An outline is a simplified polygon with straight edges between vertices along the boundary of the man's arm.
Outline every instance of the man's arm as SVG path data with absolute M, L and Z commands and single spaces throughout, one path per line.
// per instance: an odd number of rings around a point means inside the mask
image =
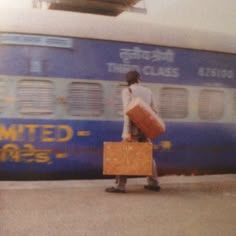
M 157 112 L 156 104 L 154 98 L 152 91 L 151 93 L 151 101 L 150 105 L 152 109 L 156 114 Z
M 130 119 L 129 118 L 125 113 L 127 107 L 131 100 L 131 95 L 128 89 L 124 89 L 122 92 L 122 96 L 123 112 L 124 119 L 123 126 L 122 139 L 126 140 L 127 141 L 131 141 L 131 134 L 130 134 L 131 132 L 130 127 L 131 127 L 130 123 Z

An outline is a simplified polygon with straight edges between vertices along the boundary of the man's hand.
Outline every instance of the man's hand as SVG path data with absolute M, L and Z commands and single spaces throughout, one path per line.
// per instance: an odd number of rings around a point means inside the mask
M 127 141 L 128 142 L 132 141 L 131 135 L 132 134 L 128 133 L 124 135 L 123 141 Z

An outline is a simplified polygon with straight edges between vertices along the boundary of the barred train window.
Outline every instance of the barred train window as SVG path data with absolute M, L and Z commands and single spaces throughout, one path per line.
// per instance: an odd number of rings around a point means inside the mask
M 95 83 L 73 82 L 69 84 L 68 93 L 69 94 L 68 99 L 68 113 L 73 116 L 98 116 L 102 115 L 104 111 L 103 102 L 103 93 L 101 85 L 97 83 Z
M 159 112 L 161 117 L 164 118 L 183 118 L 187 117 L 188 113 L 188 92 L 186 89 L 182 88 L 162 88 L 160 94 Z
M 6 92 L 5 84 L 4 82 L 0 80 L 0 113 L 2 113 L 4 109 L 5 105 L 5 97 L 6 95 L 5 90 Z
M 222 118 L 224 111 L 224 91 L 214 90 L 205 89 L 200 92 L 199 103 L 199 117 L 204 120 L 217 120 Z
M 115 105 L 117 115 L 122 116 L 123 116 L 123 111 L 122 96 L 122 90 L 125 88 L 127 88 L 127 85 L 119 85 L 116 89 Z
M 52 82 L 48 81 L 38 80 L 22 80 L 18 82 L 17 87 L 17 108 L 20 113 L 26 115 L 38 115 L 53 114 L 54 108 L 54 101 L 53 86 Z

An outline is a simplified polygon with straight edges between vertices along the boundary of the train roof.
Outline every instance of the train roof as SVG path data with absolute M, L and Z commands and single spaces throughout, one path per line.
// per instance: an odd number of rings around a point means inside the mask
M 199 31 L 191 29 L 187 29 L 161 25 L 157 23 L 137 20 L 128 21 L 127 19 L 119 17 L 100 16 L 82 13 L 76 13 L 33 9 L 27 10 L 12 9 L 7 11 L 0 10 L 0 32 L 51 35 L 57 36 L 86 38 L 117 41 L 132 42 L 165 46 L 221 52 L 231 53 L 236 54 L 236 37 L 233 35 L 228 35 L 217 32 L 213 32 Z

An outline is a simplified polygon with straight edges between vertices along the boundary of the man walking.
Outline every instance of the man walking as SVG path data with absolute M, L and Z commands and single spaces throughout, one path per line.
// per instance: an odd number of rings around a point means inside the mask
M 153 95 L 150 89 L 139 84 L 141 80 L 140 75 L 137 71 L 131 71 L 126 74 L 126 80 L 128 84 L 128 88 L 123 89 L 122 93 L 122 97 L 123 109 L 125 111 L 133 96 L 135 97 L 139 97 L 146 103 L 154 110 L 155 110 L 154 104 Z M 131 141 L 146 142 L 150 142 L 149 138 L 134 124 L 124 112 L 124 119 L 122 137 L 123 141 Z M 152 172 L 152 176 L 147 176 L 147 182 L 148 184 L 143 187 L 149 190 L 156 191 L 160 191 L 160 186 L 159 186 L 157 170 L 156 163 L 153 158 Z M 105 192 L 120 193 L 125 193 L 126 189 L 127 177 L 125 176 L 116 176 L 116 181 L 117 187 L 112 187 L 106 188 Z

